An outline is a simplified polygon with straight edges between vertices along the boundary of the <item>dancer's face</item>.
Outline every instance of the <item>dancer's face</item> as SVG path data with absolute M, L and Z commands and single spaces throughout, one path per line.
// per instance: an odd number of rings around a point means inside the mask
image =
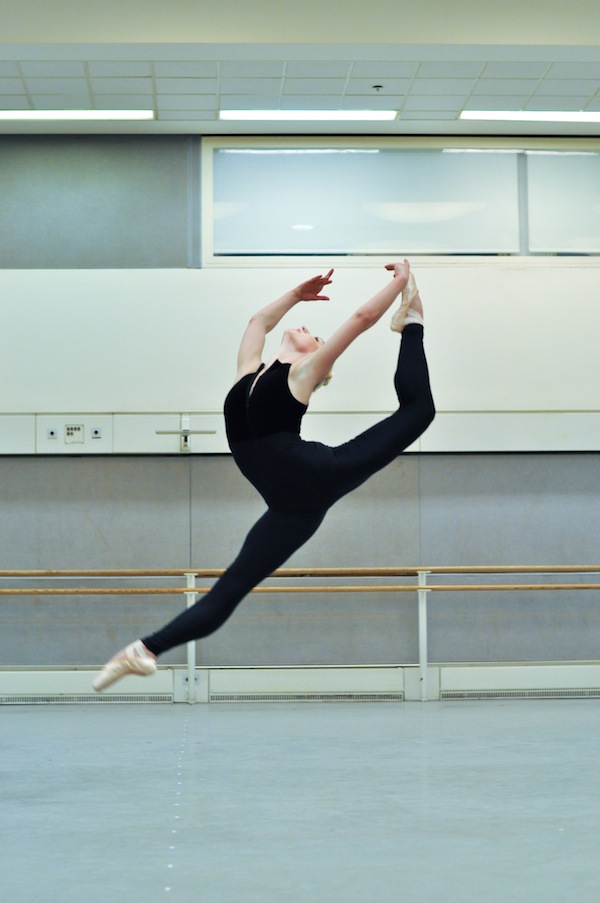
M 312 335 L 305 326 L 287 330 L 284 336 L 284 342 L 286 338 L 294 347 L 298 351 L 304 354 L 316 351 L 323 343 L 323 339 Z

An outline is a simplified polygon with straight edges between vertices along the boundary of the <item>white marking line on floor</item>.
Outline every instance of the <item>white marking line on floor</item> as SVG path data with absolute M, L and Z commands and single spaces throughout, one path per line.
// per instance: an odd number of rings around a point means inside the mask
M 187 716 L 183 727 L 183 737 L 177 758 L 176 769 L 176 777 L 179 779 L 183 777 L 183 763 L 185 755 L 185 749 L 186 745 L 189 716 Z M 176 843 L 170 843 L 168 849 L 170 854 L 176 851 Z M 173 871 L 176 863 L 167 861 L 167 870 Z M 182 787 L 184 781 L 176 780 L 176 787 Z M 165 887 L 165 892 L 171 892 L 173 887 L 169 885 Z M 182 791 L 177 789 L 175 792 L 176 797 L 181 797 Z M 171 828 L 171 835 L 177 835 L 177 828 Z M 178 808 L 180 804 L 178 801 L 173 804 L 174 808 Z M 174 815 L 174 820 L 180 820 L 180 815 Z M 169 855 L 169 859 L 174 857 Z

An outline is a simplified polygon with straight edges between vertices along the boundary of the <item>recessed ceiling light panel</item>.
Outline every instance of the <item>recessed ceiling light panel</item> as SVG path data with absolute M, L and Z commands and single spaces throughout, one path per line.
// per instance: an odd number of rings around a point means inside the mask
M 591 123 L 600 122 L 600 112 L 535 111 L 485 111 L 473 110 L 471 111 L 463 111 L 460 115 L 461 120 L 507 121 L 526 122 L 554 122 L 577 123 Z
M 47 110 L 41 111 L 23 110 L 21 111 L 0 111 L 0 120 L 5 121 L 108 121 L 154 120 L 154 112 L 150 110 Z
M 328 110 L 221 110 L 218 117 L 222 120 L 251 121 L 390 121 L 396 118 L 397 112 L 393 110 L 354 110 L 344 111 L 336 110 L 332 111 Z

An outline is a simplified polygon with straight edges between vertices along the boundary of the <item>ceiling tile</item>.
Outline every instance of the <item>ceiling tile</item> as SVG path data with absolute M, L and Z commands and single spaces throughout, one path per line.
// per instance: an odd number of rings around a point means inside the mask
M 403 111 L 435 111 L 462 110 L 462 106 L 464 99 L 463 95 L 458 96 L 444 95 L 446 96 L 427 95 L 423 96 L 409 95 L 406 99 L 402 108 Z
M 244 110 L 255 109 L 277 109 L 279 105 L 279 92 L 271 95 L 255 95 L 221 94 L 219 105 L 220 109 L 240 109 Z
M 146 95 L 134 94 L 130 95 L 124 94 L 96 94 L 94 97 L 94 105 L 96 109 L 137 109 L 142 110 L 153 109 L 153 101 L 151 95 Z
M 480 76 L 483 78 L 526 79 L 538 79 L 544 76 L 549 67 L 548 62 L 488 62 Z
M 463 109 L 468 110 L 503 110 L 518 111 L 522 109 L 526 100 L 523 95 L 476 95 L 469 98 L 465 103 Z
M 233 94 L 242 94 L 246 93 L 253 94 L 273 94 L 280 91 L 282 80 L 278 78 L 251 78 L 245 79 L 223 78 L 219 80 L 219 87 L 220 93 Z
M 109 93 L 114 94 L 125 93 L 148 94 L 152 93 L 152 80 L 149 78 L 138 78 L 134 77 L 128 78 L 92 78 L 91 83 L 92 89 L 94 93 L 100 93 L 104 94 Z
M 541 96 L 535 95 L 523 108 L 530 111 L 558 111 L 575 112 L 580 110 L 587 104 L 589 97 Z
M 9 61 L 0 61 L 0 77 L 21 77 L 16 63 Z
M 358 95 L 347 95 L 343 98 L 341 103 L 342 109 L 359 109 L 380 110 L 399 109 L 405 101 L 405 95 L 397 95 L 393 94 L 387 95 L 380 93 L 372 96 Z
M 545 79 L 539 86 L 536 91 L 536 95 L 573 96 L 584 96 L 588 98 L 594 95 L 600 87 L 600 81 L 592 80 L 569 80 Z
M 346 83 L 344 79 L 323 78 L 305 79 L 286 78 L 284 82 L 284 94 L 288 95 L 303 94 L 313 94 L 317 95 L 330 94 L 341 94 L 344 90 Z
M 158 61 L 154 63 L 155 76 L 160 77 L 207 78 L 218 76 L 218 65 L 216 62 L 174 61 Z
M 286 66 L 286 77 L 299 78 L 314 78 L 318 77 L 335 78 L 347 78 L 352 64 L 348 61 L 322 61 L 304 61 L 306 62 L 294 61 L 288 62 Z
M 374 96 L 386 94 L 401 95 L 406 94 L 410 88 L 411 84 L 411 79 L 385 78 L 380 81 L 368 79 L 351 78 L 347 85 L 346 95 L 365 95 Z M 381 84 L 381 90 L 378 91 L 373 88 L 377 84 Z
M 25 89 L 22 80 L 19 78 L 0 78 L 0 94 L 16 94 L 25 93 Z
M 413 82 L 410 90 L 411 94 L 422 95 L 432 94 L 453 95 L 468 95 L 476 84 L 475 79 L 428 79 L 416 78 Z
M 312 95 L 287 95 L 281 98 L 280 108 L 286 110 L 308 110 L 312 109 L 317 110 L 339 110 L 342 99 L 341 95 L 322 95 L 318 96 Z
M 148 61 L 138 61 L 117 60 L 113 61 L 89 61 L 88 66 L 89 74 L 93 77 L 148 77 L 152 75 L 152 64 Z
M 221 78 L 279 78 L 283 76 L 285 63 L 282 61 L 224 61 L 220 63 L 219 71 Z
M 213 78 L 156 78 L 156 89 L 158 93 L 174 95 L 179 94 L 210 94 L 215 93 L 217 86 L 217 80 Z
M 377 78 L 377 80 L 384 78 L 412 78 L 416 74 L 419 63 L 415 62 L 400 62 L 373 60 L 374 61 L 355 61 L 352 68 L 352 78 Z
M 485 65 L 483 62 L 460 62 L 441 61 L 437 62 L 427 62 L 419 64 L 417 75 L 417 79 L 438 78 L 446 78 L 451 79 L 468 78 L 470 79 L 479 77 Z
M 29 104 L 26 95 L 0 95 L 0 110 L 24 110 L 29 109 Z
M 492 95 L 496 94 L 507 95 L 521 95 L 527 97 L 536 89 L 539 81 L 532 79 L 496 79 L 482 78 L 476 84 L 473 90 L 473 95 Z
M 88 88 L 87 81 L 83 78 L 26 78 L 25 84 L 28 91 L 33 94 L 58 94 L 62 93 L 66 94 L 83 93 L 88 94 Z
M 217 104 L 215 96 L 211 94 L 175 94 L 177 95 L 159 94 L 156 100 L 158 110 L 213 110 L 217 108 Z
M 595 79 L 600 80 L 600 63 L 578 62 L 558 62 L 551 65 L 548 73 L 548 77 L 554 79 L 570 79 L 574 78 L 585 79 Z
M 90 109 L 92 106 L 89 97 L 82 94 L 78 95 L 56 94 L 32 94 L 31 99 L 35 110 L 59 110 Z
M 80 61 L 32 61 L 26 60 L 21 63 L 21 69 L 24 76 L 29 77 L 85 77 L 85 72 L 84 63 Z

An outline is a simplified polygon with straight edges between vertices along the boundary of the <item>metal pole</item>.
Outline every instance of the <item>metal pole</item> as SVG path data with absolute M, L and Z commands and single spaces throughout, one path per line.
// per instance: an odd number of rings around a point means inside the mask
M 428 661 L 427 638 L 427 595 L 429 591 L 427 588 L 427 571 L 419 571 L 418 576 L 418 581 L 419 587 L 418 594 L 418 624 L 419 646 L 420 697 L 422 702 L 427 701 L 428 697 L 427 678 Z
M 194 704 L 196 700 L 195 683 L 196 653 L 196 648 L 195 641 L 187 642 L 187 680 L 188 684 L 187 691 L 187 700 L 189 704 Z M 195 573 L 186 573 L 186 583 L 187 589 L 186 593 L 187 609 L 191 608 L 195 603 L 197 599 L 196 586 L 196 577 Z

